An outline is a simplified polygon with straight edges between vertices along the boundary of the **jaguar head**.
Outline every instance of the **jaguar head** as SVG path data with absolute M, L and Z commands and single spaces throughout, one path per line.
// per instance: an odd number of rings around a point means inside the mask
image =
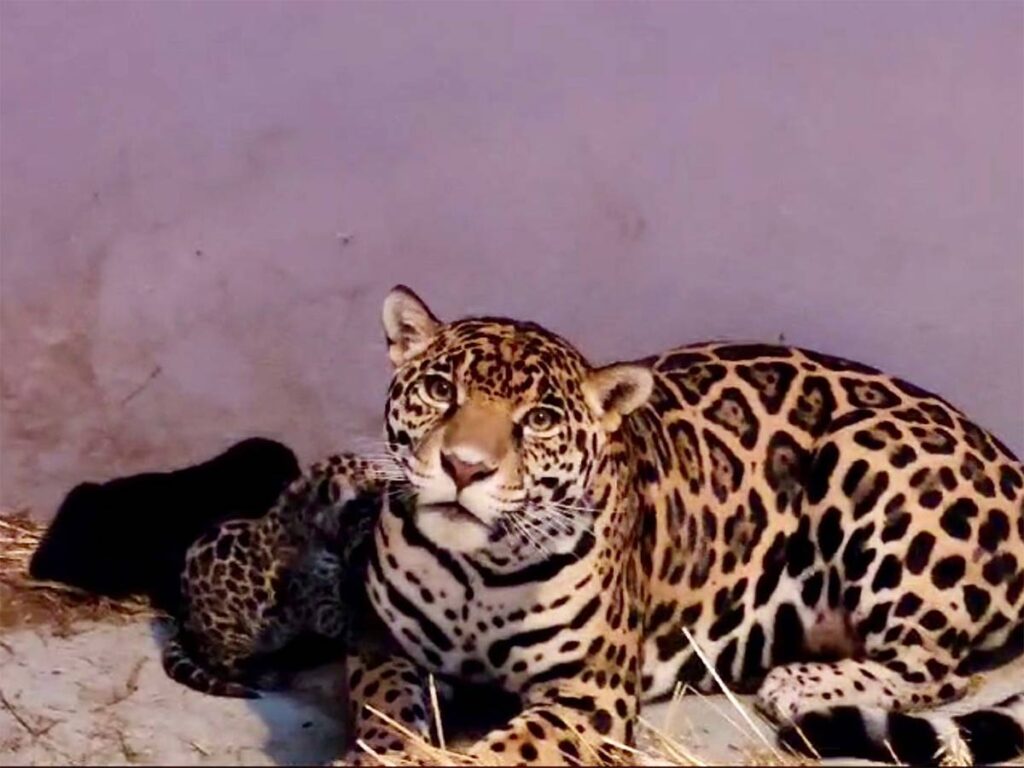
M 386 428 L 389 450 L 418 496 L 414 513 L 419 529 L 438 546 L 454 551 L 484 553 L 496 566 L 513 565 L 573 550 L 584 536 L 590 535 L 597 512 L 587 491 L 603 450 L 625 416 L 648 400 L 653 386 L 652 372 L 642 364 L 624 363 L 595 369 L 567 342 L 537 325 L 498 318 L 470 318 L 443 324 L 410 289 L 398 286 L 385 298 L 383 322 L 394 372 L 386 407 Z

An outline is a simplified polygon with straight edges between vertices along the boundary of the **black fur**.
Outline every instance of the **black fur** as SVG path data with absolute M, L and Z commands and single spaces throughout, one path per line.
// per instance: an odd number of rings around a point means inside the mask
M 175 613 L 180 600 L 180 576 L 187 548 L 207 527 L 231 518 L 257 518 L 269 509 L 283 489 L 301 473 L 294 453 L 282 443 L 262 438 L 251 438 L 238 443 L 211 460 L 175 471 L 145 473 L 99 483 L 84 483 L 75 487 L 63 501 L 30 562 L 29 571 L 33 578 L 54 580 L 116 598 L 134 594 L 148 595 L 156 606 Z

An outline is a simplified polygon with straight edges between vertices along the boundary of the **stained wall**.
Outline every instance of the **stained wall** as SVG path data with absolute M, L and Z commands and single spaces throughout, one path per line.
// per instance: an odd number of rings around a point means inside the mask
M 70 484 L 201 459 L 245 435 L 260 433 L 286 440 L 307 461 L 377 433 L 388 370 L 379 327 L 379 303 L 393 282 L 409 283 L 445 318 L 480 312 L 532 318 L 574 340 L 595 362 L 644 355 L 675 344 L 717 337 L 779 339 L 870 362 L 944 394 L 1019 451 L 1024 448 L 1024 50 L 1024 10 L 1019 3 L 164 3 L 8 2 L 0 4 L 0 268 L 2 390 L 0 504 L 48 514 Z

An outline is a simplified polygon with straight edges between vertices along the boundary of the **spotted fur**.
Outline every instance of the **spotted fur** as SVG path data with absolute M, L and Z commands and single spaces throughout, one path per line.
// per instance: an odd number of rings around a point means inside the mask
M 258 698 L 257 689 L 280 685 L 282 673 L 291 665 L 308 663 L 312 648 L 325 658 L 343 653 L 356 604 L 345 594 L 356 588 L 366 564 L 360 564 L 359 550 L 368 541 L 379 514 L 383 478 L 375 463 L 347 454 L 330 457 L 293 482 L 269 512 L 259 519 L 226 521 L 200 537 L 188 550 L 181 579 L 183 612 L 163 652 L 163 666 L 170 677 L 192 688 L 212 695 Z
M 445 681 L 490 682 L 520 696 L 522 712 L 471 747 L 484 762 L 593 763 L 608 739 L 630 743 L 640 703 L 664 699 L 680 682 L 706 692 L 715 689 L 712 677 L 681 631 L 687 627 L 729 686 L 758 692 L 759 707 L 782 726 L 782 742 L 800 748 L 793 729 L 800 726 L 821 753 L 878 757 L 886 740 L 902 759 L 928 761 L 948 729 L 958 731 L 980 761 L 1001 760 L 1023 749 L 1021 698 L 944 722 L 922 710 L 963 695 L 972 676 L 1022 652 L 1024 569 L 1024 469 L 1008 449 L 945 400 L 864 365 L 805 350 L 759 344 L 711 343 L 685 347 L 639 363 L 593 368 L 569 343 L 533 324 L 484 317 L 441 324 L 409 289 L 397 288 L 385 302 L 384 323 L 396 371 L 386 400 L 387 439 L 395 461 L 419 495 L 415 508 L 386 505 L 376 529 L 368 579 L 369 599 L 416 670 L 398 671 L 393 660 L 356 668 L 353 695 L 402 703 L 388 714 L 423 735 L 429 732 L 420 680 L 426 671 Z M 401 739 L 363 720 L 355 734 L 382 752 L 401 747 Z M 379 668 L 404 682 L 394 693 Z

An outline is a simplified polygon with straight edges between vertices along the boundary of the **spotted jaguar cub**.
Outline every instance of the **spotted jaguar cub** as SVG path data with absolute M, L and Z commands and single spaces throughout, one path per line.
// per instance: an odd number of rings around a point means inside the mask
M 902 760 L 929 762 L 949 734 L 959 733 L 980 762 L 1003 760 L 1024 749 L 1024 697 L 1014 696 L 990 708 L 946 718 L 922 710 L 963 695 L 974 676 L 1024 651 L 1024 467 L 1005 446 L 941 398 L 866 366 L 805 350 L 756 344 L 710 343 L 680 348 L 640 362 L 593 367 L 566 341 L 534 324 L 498 318 L 473 318 L 442 324 L 410 290 L 398 287 L 385 301 L 383 318 L 395 371 L 386 403 L 386 431 L 394 459 L 419 496 L 413 508 L 385 506 L 374 534 L 368 581 L 369 598 L 406 655 L 353 669 L 352 694 L 421 734 L 430 732 L 424 680 L 428 671 L 441 681 L 497 684 L 520 699 L 522 712 L 471 746 L 483 763 L 593 763 L 607 739 L 630 743 L 640 704 L 668 697 L 679 682 L 710 692 L 716 684 L 682 631 L 687 628 L 725 682 L 738 689 L 757 690 L 760 708 L 781 724 L 783 742 L 800 749 L 799 726 L 820 753 L 889 759 L 888 743 Z M 373 717 L 359 717 L 355 733 L 376 751 L 395 749 L 396 736 Z
M 313 638 L 329 641 L 318 646 L 336 654 L 343 653 L 354 609 L 346 594 L 362 582 L 366 559 L 359 559 L 379 514 L 383 477 L 377 464 L 346 453 L 317 464 L 289 486 L 273 508 L 263 518 L 226 521 L 199 538 L 188 550 L 182 575 L 182 613 L 177 630 L 164 649 L 163 664 L 168 676 L 194 689 L 214 695 L 248 698 L 259 698 L 256 688 L 273 686 L 290 661 L 288 652 L 297 641 Z

